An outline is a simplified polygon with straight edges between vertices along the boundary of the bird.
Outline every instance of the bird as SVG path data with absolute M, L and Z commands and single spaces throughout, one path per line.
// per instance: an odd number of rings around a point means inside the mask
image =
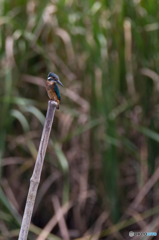
M 59 106 L 61 98 L 59 88 L 57 84 L 57 83 L 61 85 L 63 87 L 64 87 L 62 83 L 60 81 L 58 76 L 54 73 L 50 72 L 48 75 L 46 83 L 46 90 L 49 98 L 52 100 L 56 101 L 57 103 L 56 109 L 59 109 Z

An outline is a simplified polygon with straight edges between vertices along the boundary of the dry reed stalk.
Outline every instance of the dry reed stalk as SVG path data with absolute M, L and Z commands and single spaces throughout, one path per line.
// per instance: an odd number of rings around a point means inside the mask
M 49 139 L 50 133 L 52 126 L 54 115 L 57 104 L 55 101 L 49 101 L 48 104 L 48 106 L 46 118 L 44 126 L 40 144 L 38 153 L 34 169 L 33 174 L 30 180 L 30 185 L 26 203 L 25 209 L 24 213 L 21 227 L 18 240 L 27 240 L 28 233 L 34 205 L 35 200 L 40 180 L 41 174 L 42 169 L 45 155 Z

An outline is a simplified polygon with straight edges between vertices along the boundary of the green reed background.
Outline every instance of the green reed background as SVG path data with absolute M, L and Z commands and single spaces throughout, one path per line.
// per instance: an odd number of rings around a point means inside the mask
M 2 0 L 0 4 L 0 108 L 0 155 L 1 159 L 0 172 L 1 183 L 0 194 L 0 239 L 17 239 L 31 175 L 36 158 L 46 112 L 48 99 L 44 86 L 47 75 L 50 71 L 55 72 L 59 77 L 65 88 L 60 88 L 62 97 L 60 108 L 56 113 L 36 203 L 32 223 L 30 239 L 36 238 L 55 213 L 56 205 L 53 196 L 56 196 L 61 206 L 67 202 L 73 204 L 65 216 L 65 225 L 66 234 L 59 223 L 53 228 L 48 239 L 76 239 L 80 237 L 84 239 L 99 239 L 101 235 L 105 239 L 128 239 L 128 231 L 158 231 L 158 225 L 159 201 L 158 188 L 159 142 L 159 49 L 159 17 L 158 13 L 159 1 L 125 0 L 93 1 L 76 0 L 29 1 L 23 0 L 6 1 Z M 84 234 L 89 236 L 93 234 L 92 238 L 84 238 Z M 113 225 L 117 226 L 114 231 Z

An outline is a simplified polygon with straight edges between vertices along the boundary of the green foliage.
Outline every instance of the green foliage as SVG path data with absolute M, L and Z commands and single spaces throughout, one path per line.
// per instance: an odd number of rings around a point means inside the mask
M 54 213 L 52 209 L 52 195 L 57 195 L 61 205 L 68 201 L 73 202 L 73 206 L 65 218 L 68 230 L 78 230 L 72 234 L 71 239 L 82 237 L 87 230 L 92 234 L 95 229 L 104 231 L 111 224 L 120 224 L 120 219 L 125 217 L 126 211 L 130 204 L 154 172 L 158 164 L 159 119 L 158 115 L 159 107 L 159 43 L 159 21 L 157 12 L 159 5 L 159 1 L 122 0 L 116 1 L 53 0 L 41 1 L 30 0 L 8 1 L 3 0 L 0 4 L 0 103 L 1 110 L 0 125 L 0 156 L 1 160 L 0 171 L 1 184 L 0 195 L 1 214 L 0 221 L 0 229 L 3 239 L 17 237 L 19 224 L 18 212 L 22 215 L 29 183 L 37 153 L 47 107 L 48 98 L 44 86 L 46 77 L 50 71 L 55 72 L 59 77 L 65 88 L 61 90 L 61 101 L 60 110 L 56 112 L 52 132 L 42 176 L 41 185 L 48 183 L 47 192 L 42 192 L 43 198 L 40 202 L 32 220 L 35 225 L 42 229 L 52 217 Z M 135 209 L 137 212 L 153 208 L 158 200 L 157 192 L 158 184 L 153 184 L 153 193 L 143 200 L 142 204 Z M 131 229 L 129 223 L 133 224 L 137 222 L 137 218 L 125 224 L 126 233 Z M 40 229 L 32 227 L 32 234 L 40 235 Z M 104 212 L 109 213 L 109 217 L 101 221 Z M 59 235 L 56 227 L 52 233 Z M 59 177 L 55 179 L 50 178 L 52 174 Z M 120 231 L 124 227 L 120 226 L 116 231 Z M 47 239 L 54 239 L 53 234 Z M 145 224 L 151 224 L 149 219 Z M 125 234 L 123 229 L 119 234 Z

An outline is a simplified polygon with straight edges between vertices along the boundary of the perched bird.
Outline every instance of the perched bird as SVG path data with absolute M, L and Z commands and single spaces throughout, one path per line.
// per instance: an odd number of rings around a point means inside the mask
M 57 103 L 57 107 L 55 108 L 59 109 L 59 105 L 61 97 L 60 98 L 60 93 L 57 83 L 61 85 L 63 88 L 63 84 L 60 81 L 58 76 L 55 74 L 51 72 L 48 75 L 46 83 L 46 90 L 48 95 L 50 99 L 56 101 Z

